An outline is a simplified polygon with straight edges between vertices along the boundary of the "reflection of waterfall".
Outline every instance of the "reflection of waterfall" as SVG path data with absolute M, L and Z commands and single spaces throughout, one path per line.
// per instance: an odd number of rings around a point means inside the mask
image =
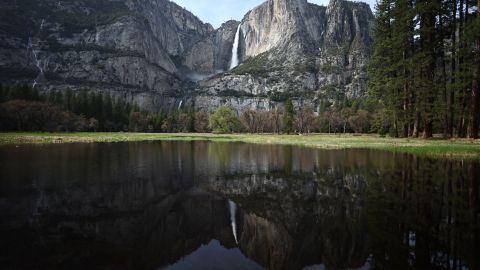
M 239 25 L 236 32 L 234 42 L 232 48 L 232 55 L 230 69 L 232 69 L 239 65 L 239 61 L 238 54 L 240 38 L 240 25 Z
M 231 222 L 232 229 L 235 240 L 235 241 L 238 245 L 237 232 L 236 213 L 237 208 L 235 203 L 233 201 L 229 200 L 229 206 Z

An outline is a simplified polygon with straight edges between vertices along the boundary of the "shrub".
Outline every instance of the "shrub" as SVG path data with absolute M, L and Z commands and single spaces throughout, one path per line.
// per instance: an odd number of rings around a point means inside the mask
M 232 73 L 236 75 L 242 75 L 249 74 L 258 77 L 264 77 L 269 74 L 268 73 L 267 71 L 272 68 L 271 67 L 267 67 L 268 57 L 269 56 L 265 53 L 264 53 L 257 56 L 249 58 L 240 65 L 233 69 Z
M 240 131 L 241 125 L 240 121 L 234 112 L 228 108 L 224 106 L 218 108 L 216 112 L 209 117 L 209 128 L 213 130 L 214 133 L 231 133 Z
M 208 113 L 204 112 L 197 112 L 196 114 L 195 112 L 195 117 L 194 122 L 195 132 L 205 133 L 211 131 L 208 126 L 209 124 L 209 117 Z
M 352 115 L 348 118 L 348 122 L 350 126 L 354 131 L 356 133 L 362 133 L 366 132 L 369 125 L 369 119 L 370 117 L 367 111 L 363 110 L 359 110 L 356 114 Z

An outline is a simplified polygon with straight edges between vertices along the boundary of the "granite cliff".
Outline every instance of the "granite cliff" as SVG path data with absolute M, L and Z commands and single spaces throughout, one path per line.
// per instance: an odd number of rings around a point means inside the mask
M 368 5 L 340 0 L 332 0 L 327 7 L 318 6 L 303 0 L 269 0 L 247 13 L 241 22 L 229 21 L 217 29 L 203 22 L 190 12 L 168 0 L 79 0 L 75 1 L 31 0 L 8 0 L 0 2 L 0 80 L 4 83 L 26 82 L 45 91 L 70 89 L 74 90 L 85 89 L 108 92 L 115 97 L 121 96 L 147 110 L 170 110 L 182 107 L 194 107 L 199 110 L 212 110 L 221 105 L 228 105 L 238 111 L 249 109 L 273 109 L 290 96 L 297 104 L 304 102 L 317 109 L 320 99 L 334 100 L 361 97 L 365 87 L 365 67 L 371 51 L 370 32 L 373 16 Z M 230 71 L 233 44 L 239 26 L 238 55 L 241 64 Z
M 241 34 L 239 54 L 242 64 L 224 75 L 200 82 L 197 92 L 197 100 L 196 105 L 202 108 L 212 107 L 211 104 L 226 104 L 234 108 L 271 109 L 289 97 L 300 103 L 317 109 L 322 100 L 337 101 L 347 98 L 352 99 L 360 97 L 364 92 L 366 81 L 366 67 L 371 51 L 372 42 L 370 32 L 372 26 L 373 16 L 368 5 L 363 3 L 356 3 L 340 0 L 332 0 L 327 7 L 318 6 L 303 0 L 269 0 L 248 13 L 240 24 Z M 236 98 L 232 98 L 232 93 L 237 94 Z

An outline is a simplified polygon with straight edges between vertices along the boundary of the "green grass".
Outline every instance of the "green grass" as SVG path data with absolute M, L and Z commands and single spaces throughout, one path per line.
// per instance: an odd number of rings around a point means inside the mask
M 263 135 L 241 134 L 216 135 L 212 134 L 157 134 L 135 133 L 0 133 L 0 145 L 39 144 L 64 143 L 120 142 L 145 141 L 157 141 L 166 140 L 183 141 L 204 140 L 226 142 L 242 142 L 260 144 L 271 144 L 294 145 L 319 148 L 324 149 L 374 149 L 405 153 L 409 153 L 417 155 L 437 158 L 460 159 L 480 159 L 480 140 L 469 140 L 465 139 L 445 140 L 401 139 L 385 138 L 367 135 L 363 136 L 341 135 L 310 135 L 306 136 L 290 135 Z

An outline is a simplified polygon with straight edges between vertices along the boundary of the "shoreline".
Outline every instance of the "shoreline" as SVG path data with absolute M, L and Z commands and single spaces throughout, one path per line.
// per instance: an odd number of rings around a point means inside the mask
M 0 133 L 0 146 L 11 145 L 40 144 L 87 143 L 143 142 L 148 141 L 192 141 L 201 140 L 221 142 L 241 142 L 259 144 L 272 144 L 302 146 L 323 149 L 373 149 L 401 153 L 405 153 L 432 158 L 480 160 L 480 140 L 460 139 L 433 139 L 429 140 L 421 139 L 391 138 L 372 135 L 330 134 L 288 135 L 260 134 L 213 134 L 191 133 L 160 134 L 148 133 L 110 133 L 101 132 L 97 133 Z

